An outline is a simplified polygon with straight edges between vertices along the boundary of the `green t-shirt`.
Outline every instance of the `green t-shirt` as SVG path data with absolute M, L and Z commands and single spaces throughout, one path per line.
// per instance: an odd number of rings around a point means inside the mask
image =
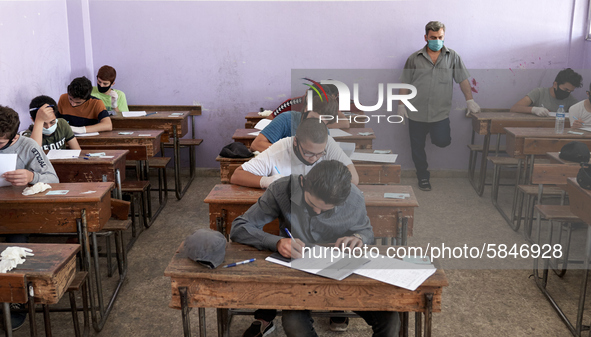
M 91 95 L 102 100 L 107 110 L 108 111 L 112 111 L 111 102 L 111 96 L 105 93 L 100 93 L 97 87 L 93 87 Z M 110 89 L 115 91 L 118 95 L 117 104 L 120 111 L 129 111 L 129 110 L 125 94 L 121 91 L 116 89 Z
M 74 138 L 74 134 L 72 130 L 67 121 L 61 118 L 58 118 L 56 131 L 50 135 L 43 135 L 42 140 L 42 146 L 43 150 L 62 149 L 67 149 L 67 142 Z M 32 124 L 28 129 L 23 132 L 22 135 L 27 137 L 31 137 L 33 126 Z

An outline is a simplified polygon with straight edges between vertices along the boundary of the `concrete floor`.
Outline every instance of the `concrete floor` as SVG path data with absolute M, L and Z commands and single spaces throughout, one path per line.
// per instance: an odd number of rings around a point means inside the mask
M 433 314 L 433 336 L 570 336 L 569 332 L 532 280 L 531 262 L 499 261 L 495 264 L 480 260 L 460 264 L 456 261 L 442 261 L 450 285 L 443 290 L 442 312 Z M 114 336 L 182 336 L 181 312 L 167 307 L 171 296 L 170 279 L 162 274 L 183 239 L 199 228 L 208 227 L 208 210 L 203 200 L 213 186 L 219 182 L 219 177 L 197 177 L 184 198 L 178 202 L 172 194 L 166 208 L 151 228 L 142 233 L 128 256 L 129 265 L 127 279 L 111 314 L 102 332 L 90 335 Z M 421 206 L 415 211 L 414 236 L 409 239 L 409 245 L 446 245 L 451 247 L 467 245 L 481 248 L 483 243 L 525 244 L 520 232 L 512 231 L 490 202 L 490 188 L 479 198 L 466 178 L 435 178 L 431 180 L 434 189 L 429 192 L 418 191 L 415 178 L 403 178 L 402 184 L 412 185 Z M 550 282 L 570 318 L 574 319 L 581 271 L 572 270 L 561 280 L 552 274 Z M 352 319 L 347 333 L 329 332 L 327 318 L 316 318 L 316 328 L 320 336 L 371 336 L 371 331 L 362 319 Z M 72 336 L 71 315 L 66 313 L 52 313 L 52 324 L 54 336 Z M 252 320 L 251 316 L 238 316 L 232 321 L 231 336 L 239 336 Z M 207 309 L 207 326 L 210 337 L 216 335 L 215 310 Z M 193 309 L 191 318 L 193 335 L 198 335 L 198 313 Z M 507 206 L 512 193 L 506 188 L 501 194 L 501 201 Z M 28 323 L 26 323 L 14 336 L 28 336 Z M 284 336 L 279 319 L 276 319 L 278 329 L 271 336 Z M 116 277 L 109 279 L 104 276 L 105 287 L 112 287 Z M 40 314 L 37 326 L 43 332 Z M 574 235 L 584 237 L 584 231 Z M 411 327 L 415 324 L 411 314 Z M 591 321 L 586 315 L 585 323 Z

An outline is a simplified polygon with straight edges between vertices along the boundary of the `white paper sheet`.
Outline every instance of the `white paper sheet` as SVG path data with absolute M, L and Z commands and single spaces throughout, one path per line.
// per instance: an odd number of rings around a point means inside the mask
M 272 122 L 272 120 L 268 119 L 264 118 L 266 119 L 262 119 L 255 125 L 255 129 L 262 130 Z
M 583 127 L 579 129 L 582 130 L 586 131 L 591 132 L 591 127 Z
M 258 136 L 260 133 L 260 131 L 258 131 L 254 132 L 248 133 L 248 135 Z
M 371 278 L 382 282 L 404 288 L 413 291 L 417 288 L 427 279 L 434 274 L 436 270 L 433 265 L 422 265 L 406 262 L 381 255 L 373 259 L 370 262 L 354 272 L 356 274 Z
M 85 133 L 79 134 L 75 134 L 76 137 L 84 137 L 93 136 L 97 136 L 100 134 L 97 132 L 93 132 L 89 133 Z
M 63 159 L 78 158 L 81 152 L 81 150 L 61 149 L 63 150 L 50 150 L 47 155 L 48 159 L 52 160 L 53 159 Z
M 137 117 L 144 116 L 146 115 L 146 111 L 124 111 L 123 113 L 122 111 L 122 116 L 125 117 Z
M 17 154 L 0 154 L 0 186 L 10 186 L 11 184 L 1 177 L 1 175 L 7 172 L 8 172 L 16 170 Z
M 337 137 L 342 137 L 351 136 L 353 135 L 340 129 L 329 129 L 329 135 L 334 138 Z
M 395 163 L 396 160 L 398 155 L 396 154 L 381 154 L 367 153 L 355 152 L 350 156 L 351 160 L 366 161 L 372 162 L 389 163 Z
M 355 151 L 355 143 L 337 142 L 337 143 L 339 146 L 348 157 L 351 157 L 352 155 Z

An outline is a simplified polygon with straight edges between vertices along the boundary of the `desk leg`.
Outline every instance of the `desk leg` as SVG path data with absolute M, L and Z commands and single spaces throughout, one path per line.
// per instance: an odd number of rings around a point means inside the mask
M 32 284 L 29 281 L 28 286 L 29 301 L 28 304 L 29 315 L 30 331 L 30 335 L 33 336 L 37 336 L 37 331 L 35 315 L 36 311 L 35 309 L 34 292 Z
M 12 327 L 11 323 L 10 306 L 8 302 L 4 302 L 3 305 L 4 326 L 5 328 L 5 336 L 10 337 L 12 337 Z
M 518 193 L 518 186 L 521 180 L 521 170 L 523 159 L 518 160 L 517 172 L 514 190 L 510 215 L 506 214 L 498 203 L 498 192 L 491 196 L 492 202 L 495 207 L 511 227 L 514 228 L 514 224 L 516 208 Z
M 415 337 L 421 337 L 422 335 L 422 313 L 420 312 L 416 312 L 415 315 Z
M 480 197 L 482 195 L 484 190 L 485 184 L 487 164 L 487 158 L 489 150 L 490 140 L 490 133 L 485 135 L 483 142 L 483 149 L 480 168 L 479 176 L 478 181 L 474 180 L 477 153 L 471 154 L 470 158 L 469 169 L 469 179 L 474 189 Z
M 190 176 L 184 188 L 182 187 L 180 173 L 180 141 L 178 137 L 178 130 L 176 125 L 173 125 L 173 138 L 174 160 L 175 188 L 175 193 L 178 200 L 182 199 L 182 198 L 190 186 L 194 178 L 194 157 L 193 148 L 189 146 L 190 154 Z
M 432 307 L 433 293 L 426 293 L 425 296 L 425 314 L 424 312 L 425 318 L 425 337 L 431 337 L 432 312 Z
M 180 296 L 183 327 L 184 335 L 186 337 L 190 337 L 191 335 L 190 315 L 189 315 L 191 308 L 189 308 L 188 304 L 188 300 L 187 287 L 179 287 L 178 289 Z
M 591 249 L 591 228 L 588 228 L 587 233 L 587 237 L 586 252 L 583 271 L 585 271 L 581 285 L 578 307 L 576 327 L 576 332 L 580 335 L 583 329 L 582 323 L 583 319 L 584 308 L 586 295 L 586 290 L 588 282 L 589 272 L 588 270 L 590 261 Z
M 117 195 L 117 199 L 123 200 L 122 199 L 122 190 L 120 170 L 116 168 L 115 173 L 115 180 Z
M 409 321 L 409 313 L 407 312 L 399 312 L 399 317 L 401 325 L 400 326 L 400 331 L 399 336 L 402 337 L 408 337 Z

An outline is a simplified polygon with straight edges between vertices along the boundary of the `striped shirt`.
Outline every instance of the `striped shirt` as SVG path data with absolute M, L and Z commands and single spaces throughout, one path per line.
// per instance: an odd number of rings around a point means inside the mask
M 68 99 L 68 94 L 62 94 L 58 102 L 58 108 L 61 118 L 65 119 L 71 126 L 86 126 L 98 124 L 102 119 L 109 116 L 104 104 L 100 99 L 91 96 L 89 100 L 78 106 L 72 107 Z

